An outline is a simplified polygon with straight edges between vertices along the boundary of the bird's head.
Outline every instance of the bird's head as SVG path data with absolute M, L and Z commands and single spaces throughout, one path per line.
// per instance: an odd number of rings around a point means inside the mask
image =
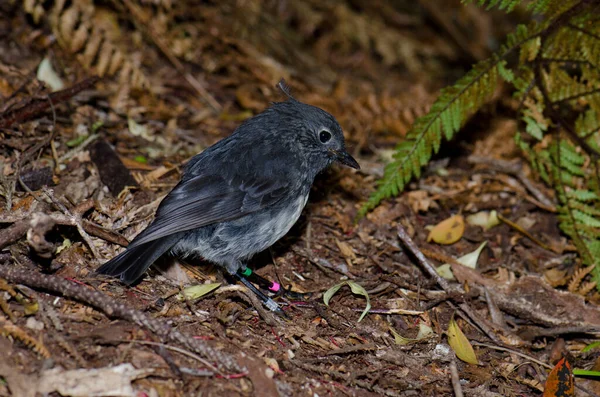
M 286 90 L 282 88 L 289 97 L 287 101 L 273 104 L 270 110 L 278 114 L 285 127 L 287 138 L 296 142 L 308 160 L 319 171 L 335 162 L 357 169 L 361 169 L 358 163 L 346 150 L 343 132 L 339 124 L 331 114 L 317 107 L 302 103 L 291 97 Z

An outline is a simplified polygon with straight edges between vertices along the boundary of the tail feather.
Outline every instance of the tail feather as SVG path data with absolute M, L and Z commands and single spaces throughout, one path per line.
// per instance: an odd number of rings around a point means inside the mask
M 105 263 L 96 270 L 97 273 L 104 274 L 120 278 L 122 282 L 129 285 L 139 280 L 148 269 L 157 259 L 171 248 L 178 240 L 180 236 L 174 235 L 129 248 L 109 261 Z

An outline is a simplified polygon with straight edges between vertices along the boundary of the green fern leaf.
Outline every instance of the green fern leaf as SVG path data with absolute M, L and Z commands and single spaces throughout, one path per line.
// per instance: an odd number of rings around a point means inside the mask
M 583 202 L 586 202 L 596 200 L 600 200 L 600 198 L 595 192 L 587 190 L 577 189 L 567 190 L 567 197 Z

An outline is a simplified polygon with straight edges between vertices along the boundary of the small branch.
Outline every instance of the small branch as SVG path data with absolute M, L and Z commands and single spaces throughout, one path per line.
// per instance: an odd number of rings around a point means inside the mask
M 12 223 L 12 225 L 6 228 L 0 229 L 0 250 L 16 242 L 24 236 L 31 226 L 31 214 L 21 218 L 0 216 L 0 224 L 5 223 Z M 112 243 L 125 247 L 129 244 L 127 239 L 118 233 L 100 226 L 86 219 L 82 219 L 82 228 L 91 235 Z M 55 224 L 70 226 L 77 226 L 72 217 L 55 212 L 48 215 Z
M 21 219 L 10 226 L 6 228 L 0 230 L 0 250 L 16 242 L 22 238 L 26 233 L 30 226 L 29 219 Z
M 451 381 L 453 387 L 454 395 L 456 397 L 462 397 L 464 396 L 460 382 L 460 378 L 457 367 L 455 358 L 454 357 L 450 363 Z
M 511 221 L 500 214 L 497 214 L 498 219 L 506 224 L 510 227 L 522 234 L 528 238 L 533 242 L 542 248 L 549 251 L 554 252 L 549 246 L 538 239 L 526 230 L 519 225 Z
M 417 259 L 419 263 L 426 271 L 437 283 L 443 290 L 449 293 L 455 290 L 449 285 L 448 281 L 439 275 L 434 267 L 428 261 L 422 251 L 418 248 L 414 242 L 409 236 L 405 229 L 400 225 L 398 225 L 398 235 L 400 239 L 409 250 Z
M 273 313 L 265 309 L 262 303 L 255 294 L 248 290 L 248 288 L 238 285 L 230 285 L 219 288 L 215 293 L 217 294 L 235 292 L 241 299 L 246 301 L 256 310 L 259 315 L 267 324 L 271 326 L 275 326 L 279 325 L 278 321 Z
M 460 287 L 451 287 L 447 281 L 439 275 L 433 265 L 428 262 L 425 256 L 408 235 L 404 228 L 399 223 L 398 228 L 398 235 L 400 239 L 409 250 L 417 259 L 422 268 L 439 284 L 445 292 L 452 296 L 458 294 L 464 296 L 468 294 Z M 484 321 L 480 320 L 478 315 L 472 310 L 468 304 L 463 302 L 458 304 L 459 308 L 491 339 L 495 342 L 500 344 L 502 343 L 492 330 L 488 327 Z
M 203 358 L 187 350 L 179 348 L 180 347 L 150 341 L 134 340 L 118 340 L 119 343 L 127 343 L 147 345 L 160 347 L 169 350 L 179 353 L 195 360 L 210 368 L 214 367 Z M 202 376 L 212 376 L 215 374 L 211 372 L 207 372 Z
M 0 265 L 0 276 L 13 283 L 23 284 L 33 289 L 41 289 L 73 299 L 100 310 L 110 317 L 124 319 L 150 331 L 163 339 L 182 344 L 189 350 L 205 357 L 211 361 L 215 361 L 218 368 L 247 373 L 247 369 L 239 365 L 234 357 L 224 352 L 217 350 L 201 341 L 190 337 L 172 328 L 169 324 L 149 316 L 142 312 L 129 307 L 100 292 L 56 276 L 44 275 L 32 270 L 22 270 L 6 265 Z M 219 372 L 216 367 L 211 367 L 215 372 Z
M 94 85 L 100 79 L 96 75 L 73 85 L 71 87 L 45 95 L 43 98 L 30 97 L 21 102 L 22 106 L 16 109 L 12 110 L 0 115 L 0 129 L 8 128 L 17 122 L 22 122 L 32 118 L 45 111 L 49 108 L 53 108 L 54 104 L 66 101 L 80 92 Z

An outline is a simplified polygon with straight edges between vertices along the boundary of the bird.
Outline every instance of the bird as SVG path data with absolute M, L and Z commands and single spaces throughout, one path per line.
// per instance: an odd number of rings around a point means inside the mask
M 159 204 L 153 222 L 135 237 L 124 251 L 98 268 L 95 272 L 119 278 L 125 284 L 130 285 L 139 281 L 148 269 L 158 258 L 167 253 L 180 258 L 199 257 L 222 268 L 230 274 L 236 275 L 274 311 L 274 303 L 259 292 L 241 274 L 252 256 L 268 248 L 285 235 L 297 221 L 307 202 L 310 191 L 316 176 L 335 162 L 360 170 L 358 162 L 347 152 L 342 128 L 335 118 L 326 111 L 295 99 L 283 80 L 277 85 L 287 97 L 285 101 L 272 103 L 270 107 L 239 125 L 232 134 L 209 147 L 189 160 L 178 183 Z

